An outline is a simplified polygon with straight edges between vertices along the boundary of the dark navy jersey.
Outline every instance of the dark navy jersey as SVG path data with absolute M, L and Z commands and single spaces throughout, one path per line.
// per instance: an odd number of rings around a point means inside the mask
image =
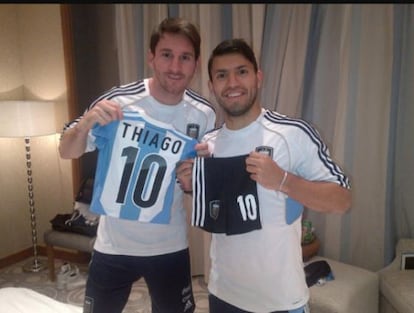
M 214 233 L 223 233 L 230 235 L 246 233 L 254 230 L 261 229 L 259 205 L 256 182 L 251 179 L 249 174 L 246 170 L 246 164 L 245 162 L 247 155 L 225 158 L 206 158 L 196 157 L 193 168 L 193 201 L 192 224 L 206 231 Z

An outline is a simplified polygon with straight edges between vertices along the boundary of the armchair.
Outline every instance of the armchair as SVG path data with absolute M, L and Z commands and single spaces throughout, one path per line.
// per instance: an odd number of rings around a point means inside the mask
M 393 261 L 383 269 L 378 272 L 380 283 L 380 313 L 410 313 L 414 312 L 414 270 L 405 270 L 401 269 L 401 264 L 402 254 L 405 252 L 409 252 L 414 253 L 414 238 L 403 238 L 398 241 L 396 248 L 396 255 Z

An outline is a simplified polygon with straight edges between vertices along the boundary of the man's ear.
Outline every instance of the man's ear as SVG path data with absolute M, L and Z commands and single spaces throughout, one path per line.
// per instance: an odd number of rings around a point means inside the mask
M 213 93 L 213 86 L 211 80 L 208 80 L 208 87 L 211 93 Z
M 153 62 L 155 55 L 152 53 L 150 49 L 148 49 L 147 52 L 147 62 L 151 69 L 152 67 L 153 69 Z
M 261 88 L 263 81 L 263 72 L 259 69 L 257 72 L 256 77 L 257 75 L 257 87 L 260 88 Z
M 200 57 L 199 59 L 195 61 L 195 75 L 201 75 L 202 67 L 200 60 Z

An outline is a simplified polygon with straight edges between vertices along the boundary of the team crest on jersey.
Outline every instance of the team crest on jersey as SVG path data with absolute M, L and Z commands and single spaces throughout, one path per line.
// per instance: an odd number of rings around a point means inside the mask
M 199 137 L 200 125 L 195 123 L 189 123 L 188 125 L 187 123 L 187 127 L 186 134 L 190 137 L 196 139 Z
M 216 220 L 218 218 L 220 209 L 220 200 L 212 200 L 214 201 L 210 201 L 209 205 L 210 213 L 210 217 Z
M 256 152 L 257 152 L 268 155 L 269 157 L 273 158 L 273 147 L 267 146 L 259 146 L 257 147 L 256 148 Z

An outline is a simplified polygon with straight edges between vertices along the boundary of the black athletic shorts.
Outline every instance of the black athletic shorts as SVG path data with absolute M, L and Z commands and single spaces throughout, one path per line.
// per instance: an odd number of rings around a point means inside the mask
M 189 251 L 187 249 L 177 252 L 163 255 L 143 257 L 104 254 L 94 250 L 91 260 L 86 288 L 83 313 L 121 313 L 127 302 L 133 283 L 139 279 L 144 278 L 147 285 L 151 299 L 153 313 L 192 313 L 195 309 L 195 305 L 192 290 Z
M 248 155 L 222 158 L 207 158 L 197 157 L 194 162 L 193 169 L 193 198 L 192 225 L 212 233 L 224 233 L 228 235 L 243 234 L 254 230 L 261 229 L 261 225 L 259 205 L 256 182 L 251 179 L 246 169 L 246 159 Z

